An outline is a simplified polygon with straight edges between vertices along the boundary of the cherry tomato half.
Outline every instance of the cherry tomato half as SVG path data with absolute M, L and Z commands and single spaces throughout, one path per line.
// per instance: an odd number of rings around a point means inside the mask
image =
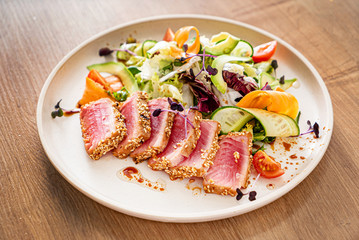
M 260 173 L 262 177 L 269 178 L 275 178 L 280 176 L 284 174 L 285 173 L 283 169 L 281 168 L 281 164 L 277 162 L 266 154 L 265 152 L 260 150 L 261 151 L 256 152 L 254 156 L 253 157 L 253 163 L 254 167 L 258 173 Z
M 175 35 L 171 28 L 168 28 L 163 38 L 163 41 L 167 41 L 168 42 L 173 41 Z
M 258 46 L 254 48 L 254 52 L 252 58 L 255 63 L 269 60 L 274 54 L 277 46 L 277 42 L 275 41 L 270 41 L 272 42 L 265 43 Z

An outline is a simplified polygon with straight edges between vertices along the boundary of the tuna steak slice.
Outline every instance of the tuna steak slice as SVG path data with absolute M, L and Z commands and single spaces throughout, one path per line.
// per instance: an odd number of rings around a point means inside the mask
M 198 139 L 196 147 L 188 158 L 186 158 L 176 166 L 166 171 L 170 176 L 171 179 L 184 178 L 192 177 L 193 176 L 198 177 L 202 177 L 207 171 L 209 167 L 213 164 L 213 160 L 219 148 L 218 141 L 218 135 L 220 131 L 220 126 L 219 122 L 211 120 L 202 120 L 200 124 L 200 128 L 201 134 L 199 139 Z
M 250 168 L 252 160 L 251 150 L 252 146 L 252 134 L 248 132 L 235 132 L 221 136 L 219 142 L 220 147 L 217 153 L 212 165 L 205 176 L 203 181 L 204 191 L 208 193 L 212 193 L 235 196 L 236 194 L 236 189 L 241 187 L 246 188 L 248 179 L 250 174 Z
M 202 116 L 200 112 L 196 110 L 189 110 L 187 113 L 187 118 L 192 124 L 194 128 L 179 114 L 176 114 L 173 125 L 169 141 L 164 151 L 156 156 L 153 156 L 149 161 L 148 165 L 154 170 L 165 170 L 173 166 L 175 166 L 182 161 L 191 154 L 195 147 L 200 136 L 200 131 L 199 127 Z M 185 129 L 187 125 L 187 136 Z
M 121 107 L 120 110 L 125 119 L 126 126 L 127 130 L 127 134 L 124 139 L 113 152 L 114 155 L 119 158 L 125 158 L 145 141 L 149 138 L 151 133 L 150 120 L 150 115 L 147 103 L 148 97 L 146 93 L 138 91 L 132 94 L 124 103 Z
M 118 104 L 107 98 L 103 98 L 96 101 L 91 102 L 81 107 L 80 115 L 80 119 L 82 130 L 82 136 L 85 144 L 85 148 L 87 152 L 92 159 L 97 160 L 107 152 L 117 147 L 118 145 L 126 135 L 126 129 L 123 117 L 118 108 Z
M 133 160 L 137 163 L 141 162 L 148 159 L 153 156 L 163 151 L 167 145 L 170 136 L 174 118 L 175 114 L 171 112 L 162 111 L 159 116 L 155 117 L 151 114 L 157 109 L 162 109 L 162 110 L 166 109 L 169 110 L 170 108 L 167 98 L 159 98 L 148 101 L 148 105 L 150 113 L 151 131 L 151 135 L 149 139 L 131 153 L 130 156 L 135 159 Z

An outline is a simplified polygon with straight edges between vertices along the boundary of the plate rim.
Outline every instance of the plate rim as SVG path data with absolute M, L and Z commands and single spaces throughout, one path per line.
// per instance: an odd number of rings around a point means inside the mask
M 166 222 L 201 222 L 217 220 L 237 216 L 252 211 L 268 204 L 278 199 L 293 189 L 309 175 L 319 163 L 323 157 L 329 145 L 333 130 L 333 111 L 332 102 L 327 88 L 319 73 L 304 55 L 289 44 L 277 36 L 255 26 L 243 22 L 221 17 L 215 16 L 195 14 L 167 14 L 133 20 L 107 29 L 92 36 L 78 45 L 64 56 L 53 69 L 46 80 L 41 90 L 37 104 L 36 120 L 39 136 L 44 150 L 48 158 L 57 171 L 74 187 L 88 197 L 105 206 L 122 213 L 133 216 L 145 219 Z M 171 214 L 171 216 L 165 212 L 137 210 L 134 208 L 129 209 L 124 207 L 118 206 L 115 201 L 95 191 L 88 185 L 77 180 L 74 175 L 64 172 L 61 167 L 57 165 L 51 152 L 45 141 L 42 122 L 42 112 L 44 100 L 47 90 L 57 72 L 66 62 L 69 59 L 85 46 L 95 40 L 122 28 L 151 21 L 155 21 L 169 19 L 190 19 L 209 20 L 236 25 L 246 28 L 276 40 L 291 51 L 297 57 L 301 60 L 314 76 L 323 92 L 329 117 L 327 129 L 331 130 L 327 132 L 325 141 L 323 143 L 322 149 L 317 155 L 317 160 L 312 162 L 300 173 L 296 177 L 296 181 L 291 181 L 283 186 L 275 192 L 261 197 L 260 201 L 253 202 L 244 208 L 239 205 L 214 211 L 182 214 Z

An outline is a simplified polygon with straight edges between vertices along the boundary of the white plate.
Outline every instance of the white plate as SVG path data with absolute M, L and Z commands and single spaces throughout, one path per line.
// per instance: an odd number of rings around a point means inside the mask
M 299 184 L 314 169 L 321 159 L 329 143 L 331 136 L 333 121 L 332 107 L 330 97 L 323 81 L 318 73 L 305 57 L 288 44 L 274 35 L 247 24 L 216 17 L 192 15 L 171 15 L 144 19 L 121 25 L 99 34 L 86 41 L 69 53 L 55 68 L 46 81 L 39 98 L 37 110 L 37 121 L 39 134 L 44 148 L 51 162 L 67 181 L 87 196 L 104 205 L 120 212 L 134 216 L 153 220 L 173 222 L 198 222 L 225 218 L 245 213 L 265 205 L 279 198 Z M 232 197 L 200 193 L 190 189 L 195 185 L 201 185 L 198 180 L 188 186 L 188 180 L 178 181 L 170 181 L 165 173 L 151 171 L 144 162 L 136 166 L 146 178 L 155 181 L 159 178 L 166 182 L 166 190 L 162 192 L 154 191 L 136 184 L 120 180 L 115 173 L 127 166 L 135 166 L 131 159 L 120 160 L 109 154 L 97 161 L 91 160 L 85 152 L 81 135 L 78 115 L 67 117 L 52 119 L 50 114 L 54 106 L 59 99 L 63 99 L 61 106 L 65 108 L 73 108 L 82 95 L 85 84 L 85 77 L 88 72 L 85 66 L 110 60 L 98 56 L 98 50 L 103 46 L 117 47 L 130 35 L 141 41 L 145 39 L 161 39 L 168 26 L 174 29 L 187 25 L 193 25 L 197 27 L 202 35 L 210 36 L 221 31 L 225 31 L 248 41 L 254 46 L 274 39 L 278 41 L 278 47 L 275 57 L 280 65 L 276 73 L 280 76 L 284 74 L 287 78 L 297 77 L 301 83 L 299 88 L 289 90 L 297 97 L 302 112 L 300 126 L 302 132 L 307 130 L 306 120 L 317 121 L 320 125 L 321 137 L 315 140 L 311 134 L 299 139 L 290 138 L 285 141 L 292 142 L 291 152 L 285 151 L 280 139 L 276 141 L 275 151 L 268 150 L 278 161 L 282 161 L 282 166 L 287 168 L 286 172 L 282 177 L 272 180 L 260 178 L 253 189 L 257 191 L 257 200 L 250 202 L 246 196 L 239 201 Z M 275 185 L 274 189 L 269 189 L 265 186 L 271 183 Z M 294 153 L 299 157 L 294 160 L 288 157 Z M 254 171 L 250 178 L 252 183 L 255 176 Z

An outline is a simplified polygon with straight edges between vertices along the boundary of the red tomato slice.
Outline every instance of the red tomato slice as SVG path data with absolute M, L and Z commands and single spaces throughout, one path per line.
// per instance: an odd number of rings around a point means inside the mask
M 254 52 L 252 58 L 255 63 L 269 60 L 274 54 L 277 46 L 277 42 L 275 41 L 270 41 L 272 42 L 265 43 L 258 46 L 254 48 Z
M 266 154 L 265 152 L 260 150 L 253 156 L 253 163 L 254 167 L 258 173 L 260 173 L 262 177 L 269 178 L 275 178 L 280 176 L 284 174 L 285 173 L 283 169 L 281 168 L 281 164 L 277 162 Z
M 171 28 L 168 28 L 163 38 L 163 41 L 167 41 L 168 42 L 173 41 L 175 35 Z

